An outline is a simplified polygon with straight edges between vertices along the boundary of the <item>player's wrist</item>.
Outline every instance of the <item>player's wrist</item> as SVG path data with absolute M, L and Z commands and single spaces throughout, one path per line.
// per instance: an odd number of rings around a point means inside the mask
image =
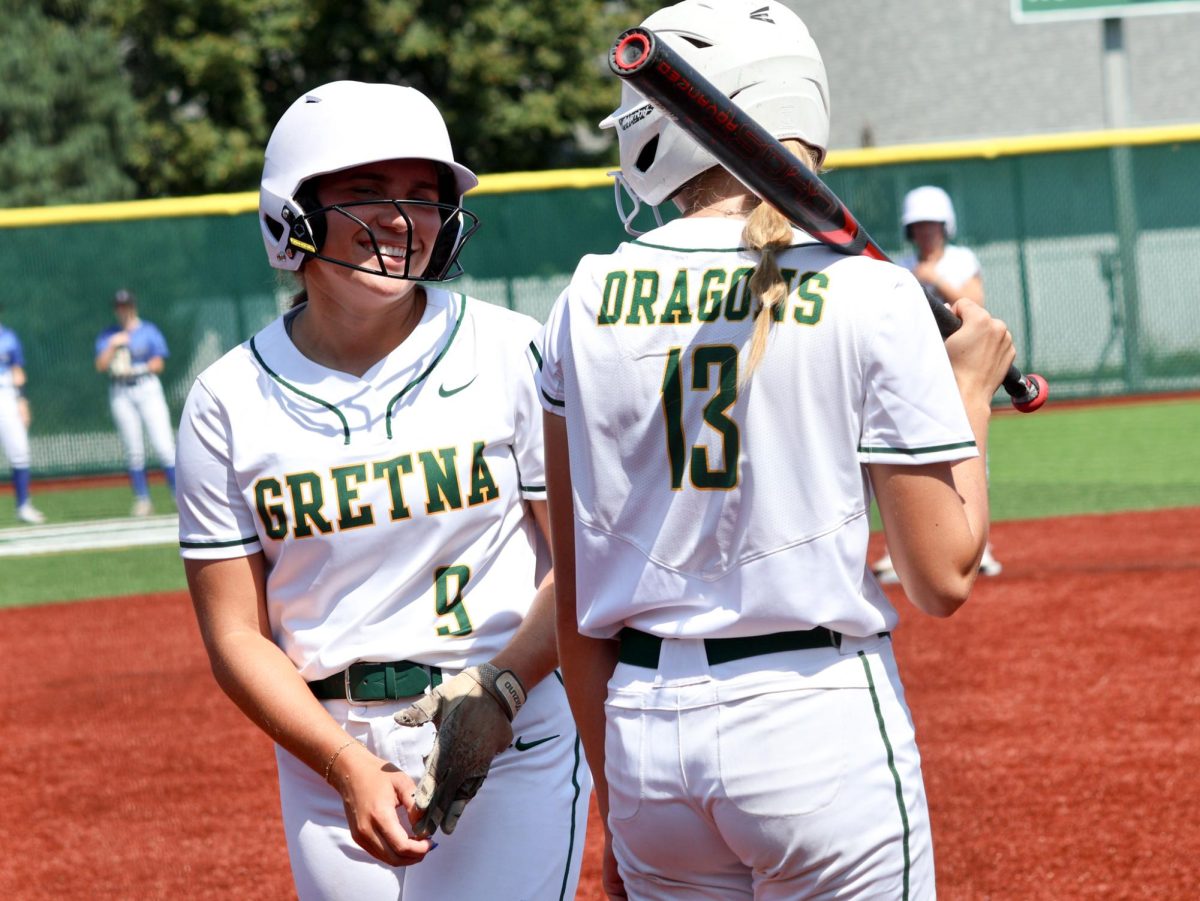
M 527 695 L 522 681 L 512 669 L 502 668 L 488 662 L 474 667 L 477 680 L 480 684 L 497 702 L 511 723 L 525 702 Z
M 338 746 L 330 753 L 324 765 L 323 779 L 329 785 L 339 790 L 349 779 L 355 768 L 365 760 L 374 758 L 374 754 L 364 745 L 356 739 L 349 739 Z M 365 756 L 359 753 L 365 751 Z

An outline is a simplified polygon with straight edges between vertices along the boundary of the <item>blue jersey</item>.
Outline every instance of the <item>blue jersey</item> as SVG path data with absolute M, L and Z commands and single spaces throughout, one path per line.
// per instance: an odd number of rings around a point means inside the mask
M 169 354 L 165 339 L 155 324 L 143 320 L 131 331 L 128 345 L 131 361 L 134 365 L 143 364 L 156 357 L 166 358 Z M 105 349 L 111 336 L 122 330 L 120 326 L 112 326 L 101 332 L 96 341 L 95 351 L 96 357 Z
M 12 368 L 17 367 L 24 367 L 25 363 L 22 346 L 15 332 L 8 328 L 0 325 L 0 386 L 12 386 Z

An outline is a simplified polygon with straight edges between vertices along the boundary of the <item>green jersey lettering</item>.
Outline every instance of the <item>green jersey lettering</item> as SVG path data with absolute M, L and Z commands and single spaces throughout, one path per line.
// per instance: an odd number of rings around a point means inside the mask
M 445 448 L 437 451 L 437 458 L 431 451 L 422 451 L 418 455 L 423 467 L 427 491 L 427 499 L 426 512 L 431 514 L 443 512 L 448 507 L 452 509 L 460 509 L 462 505 L 458 476 L 456 469 L 456 448 Z
M 324 535 L 333 531 L 333 526 L 320 512 L 323 502 L 323 491 L 321 481 L 316 473 L 309 472 L 286 476 L 295 517 L 293 532 L 294 538 L 304 538 L 313 536 L 313 526 Z
M 281 539 L 287 536 L 288 529 L 288 522 L 285 505 L 281 502 L 269 503 L 268 499 L 282 499 L 282 487 L 279 481 L 273 478 L 265 478 L 257 481 L 255 485 L 255 495 L 256 509 L 265 531 L 268 536 L 275 539 Z

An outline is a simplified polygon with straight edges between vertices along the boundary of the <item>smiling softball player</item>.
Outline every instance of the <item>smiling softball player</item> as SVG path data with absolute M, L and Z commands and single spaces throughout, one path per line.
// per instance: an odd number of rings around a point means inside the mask
M 283 821 L 299 897 L 456 901 L 573 898 L 580 866 L 590 784 L 555 662 L 552 585 L 543 537 L 547 524 L 540 410 L 526 349 L 538 326 L 534 320 L 436 286 L 459 272 L 457 257 L 475 222 L 460 204 L 477 177 L 454 160 L 442 117 L 426 96 L 411 88 L 336 81 L 302 95 L 282 116 L 267 147 L 259 209 L 270 265 L 299 273 L 303 289 L 294 308 L 201 374 L 189 395 L 179 435 L 180 541 L 196 611 L 215 674 L 227 694 L 276 742 Z

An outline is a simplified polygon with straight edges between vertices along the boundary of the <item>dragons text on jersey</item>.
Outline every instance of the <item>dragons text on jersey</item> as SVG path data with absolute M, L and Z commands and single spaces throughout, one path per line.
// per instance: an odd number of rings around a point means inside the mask
M 680 325 L 721 320 L 737 322 L 747 319 L 754 311 L 750 283 L 755 271 L 753 267 L 742 266 L 734 268 L 714 267 L 699 273 L 683 268 L 672 270 L 647 269 L 613 270 L 604 277 L 602 299 L 596 318 L 597 325 Z M 815 326 L 821 319 L 830 277 L 824 272 L 799 272 L 794 269 L 782 269 L 781 274 L 788 288 L 788 301 L 776 305 L 772 311 L 775 320 Z

